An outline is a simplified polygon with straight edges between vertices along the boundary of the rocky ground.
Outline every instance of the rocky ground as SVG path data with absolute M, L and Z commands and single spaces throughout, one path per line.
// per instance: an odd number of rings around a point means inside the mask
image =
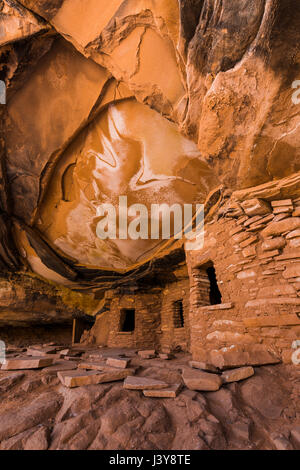
M 182 373 L 190 369 L 188 364 L 191 359 L 189 355 L 180 352 L 171 360 L 141 358 L 133 351 L 126 351 L 131 357 L 130 367 L 135 370 L 135 376 L 160 380 L 172 385 L 182 383 L 182 389 L 176 398 L 146 398 L 141 391 L 124 389 L 123 381 L 68 388 L 63 385 L 57 375 L 58 365 L 35 370 L 0 371 L 1 406 L 0 410 L 0 450 L 30 450 L 63 449 L 68 450 L 103 449 L 203 450 L 208 449 L 266 449 L 291 450 L 300 448 L 300 367 L 280 364 L 255 368 L 255 374 L 246 380 L 223 385 L 218 391 L 202 392 L 189 390 L 182 381 Z M 83 361 L 94 360 L 97 354 L 103 357 L 115 357 L 121 354 L 120 350 L 98 349 L 94 347 L 80 351 L 77 357 L 68 357 L 70 367 L 75 369 Z M 54 359 L 62 368 L 66 367 L 67 359 Z

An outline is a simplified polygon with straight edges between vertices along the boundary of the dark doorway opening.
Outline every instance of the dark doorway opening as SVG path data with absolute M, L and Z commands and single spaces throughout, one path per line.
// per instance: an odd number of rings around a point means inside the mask
M 210 290 L 209 294 L 210 300 L 210 304 L 213 305 L 221 304 L 222 302 L 222 298 L 218 285 L 217 281 L 215 268 L 213 266 L 209 267 L 208 267 L 206 271 L 210 282 Z
M 120 326 L 120 331 L 123 332 L 133 332 L 135 329 L 135 309 L 123 309 L 122 311 L 121 309 Z
M 91 321 L 90 319 L 80 318 L 73 319 L 72 336 L 72 342 L 73 344 L 80 343 L 82 335 L 87 331 L 91 330 L 95 322 L 95 319 L 91 317 Z
M 174 302 L 174 328 L 183 328 L 184 326 L 184 318 L 183 305 L 183 301 L 181 300 L 177 300 L 179 301 Z

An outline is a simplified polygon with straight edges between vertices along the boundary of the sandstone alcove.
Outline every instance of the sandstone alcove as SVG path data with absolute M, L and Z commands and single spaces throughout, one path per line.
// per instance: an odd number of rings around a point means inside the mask
M 31 363 L 39 370 L 8 378 L 1 368 L 0 389 L 16 390 L 17 404 L 48 387 L 53 395 L 46 407 L 44 398 L 22 415 L 14 428 L 4 427 L 12 418 L 0 419 L 0 446 L 28 447 L 32 430 L 45 448 L 130 448 L 131 444 L 148 448 L 204 448 L 287 448 L 299 446 L 299 399 L 294 347 L 300 336 L 300 130 L 298 91 L 300 76 L 300 0 L 28 0 L 0 0 L 0 85 L 5 84 L 6 103 L 0 104 L 0 339 L 7 343 L 12 366 Z M 172 404 L 162 404 L 159 388 L 132 400 L 130 393 L 147 380 L 167 381 Z M 83 395 L 79 402 L 71 400 L 67 388 L 83 381 L 87 387 L 100 386 L 104 396 Z M 112 377 L 126 382 L 107 386 L 97 382 L 97 367 L 114 367 Z M 42 372 L 52 353 L 68 369 Z M 190 240 L 184 228 L 196 226 L 199 207 L 205 227 Z M 62 435 L 72 419 L 80 429 L 64 441 Z M 192 389 L 195 375 L 209 381 L 204 390 Z M 164 238 L 163 217 L 170 211 L 170 226 Z M 27 429 L 23 417 L 35 416 L 37 421 Z M 38 411 L 45 409 L 47 420 L 40 426 Z M 175 221 L 178 207 L 183 220 L 179 231 Z M 193 208 L 187 221 L 184 216 L 186 206 Z M 11 410 L 8 395 L 4 406 Z M 36 373 L 36 382 L 26 383 Z M 109 237 L 101 237 L 105 226 Z M 116 350 L 117 357 L 105 357 Z M 164 205 L 160 212 L 151 208 Z

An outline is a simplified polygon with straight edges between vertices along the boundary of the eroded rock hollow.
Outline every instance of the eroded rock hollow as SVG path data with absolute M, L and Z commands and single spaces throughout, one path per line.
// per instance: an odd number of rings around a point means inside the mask
M 0 0 L 0 449 L 23 450 L 143 449 L 148 450 L 266 449 L 289 450 L 300 448 L 300 48 L 300 0 Z
M 6 102 L 0 105 L 1 120 L 0 237 L 0 325 L 20 326 L 69 322 L 74 318 L 96 318 L 96 324 L 84 340 L 112 345 L 121 343 L 125 347 L 164 345 L 170 347 L 180 346 L 199 357 L 209 353 L 210 347 L 262 343 L 289 357 L 290 343 L 299 335 L 300 277 L 300 168 L 299 149 L 300 9 L 298 0 L 118 0 L 114 1 L 44 0 L 1 0 L 0 5 L 0 77 L 6 88 Z M 110 204 L 120 217 L 120 196 L 129 206 L 143 205 L 148 211 L 144 218 L 151 223 L 151 205 L 204 205 L 205 221 L 204 244 L 197 250 L 187 250 L 186 239 L 176 237 L 175 224 L 168 240 L 161 236 L 132 239 L 120 237 L 104 240 L 97 235 L 97 228 L 103 217 L 98 208 Z M 136 318 L 135 328 L 129 336 L 119 335 L 125 309 L 135 308 Z M 198 311 L 204 308 L 213 309 L 208 323 Z M 272 327 L 288 333 L 276 336 Z M 224 320 L 234 322 L 227 329 Z

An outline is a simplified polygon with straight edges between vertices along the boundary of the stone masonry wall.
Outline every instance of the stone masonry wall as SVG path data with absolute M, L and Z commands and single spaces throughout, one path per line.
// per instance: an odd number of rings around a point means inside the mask
M 187 265 L 180 266 L 170 277 L 170 282 L 164 289 L 158 288 L 143 292 L 139 291 L 123 294 L 118 291 L 112 291 L 110 304 L 108 346 L 117 347 L 155 348 L 165 350 L 180 346 L 183 350 L 192 352 L 194 360 L 209 360 L 213 351 L 224 348 L 256 348 L 256 352 L 265 348 L 289 363 L 293 352 L 292 343 L 300 338 L 300 199 L 298 190 L 283 199 L 281 189 L 276 187 L 274 182 L 242 191 L 224 199 L 205 225 L 205 242 L 202 250 L 186 252 Z M 135 332 L 120 332 L 120 316 L 122 309 L 134 308 L 136 313 Z M 222 303 L 218 305 L 211 305 L 211 284 L 206 268 L 214 266 Z M 174 320 L 174 303 L 182 300 L 184 324 L 181 328 Z M 286 197 L 286 187 L 291 181 L 281 180 Z M 252 191 L 265 197 L 251 197 Z
M 138 294 L 117 294 L 113 297 L 110 308 L 110 326 L 107 347 L 136 348 L 142 349 L 158 347 L 159 345 L 161 298 L 160 293 L 143 293 L 139 292 Z M 120 332 L 120 318 L 122 309 L 135 309 L 135 328 L 133 332 Z
M 108 310 L 96 319 L 95 325 L 83 340 L 89 342 L 104 345 L 110 347 L 126 348 L 151 349 L 155 348 L 161 351 L 168 351 L 180 346 L 182 350 L 188 351 L 190 346 L 189 309 L 189 280 L 186 265 L 183 266 L 184 275 L 180 269 L 180 275 L 177 273 L 178 278 L 173 272 L 173 282 L 170 282 L 164 289 L 156 288 L 146 292 L 139 291 L 123 294 L 118 290 L 114 291 L 112 290 L 107 293 L 107 306 Z M 120 322 L 123 309 L 135 309 L 135 329 L 131 332 L 124 332 L 120 331 Z M 174 303 L 182 300 L 184 324 L 182 328 L 178 328 L 174 319 Z
M 256 198 L 239 201 L 230 200 L 205 227 L 205 243 L 202 250 L 195 252 L 187 252 L 187 261 L 191 280 L 190 305 L 191 349 L 195 360 L 209 359 L 210 352 L 215 349 L 237 345 L 262 344 L 280 354 L 285 361 L 289 361 L 292 352 L 291 345 L 294 340 L 300 339 L 300 195 L 294 198 L 284 199 L 266 199 Z M 206 272 L 202 269 L 210 262 L 214 263 L 219 289 L 222 295 L 222 304 L 210 306 L 201 276 Z
M 162 333 L 161 338 L 161 350 L 175 349 L 179 345 L 184 351 L 188 351 L 190 347 L 190 338 L 189 315 L 189 279 L 187 278 L 173 283 L 166 286 L 162 293 L 161 324 L 161 329 Z M 184 326 L 181 328 L 176 328 L 176 325 L 174 321 L 174 303 L 182 299 L 183 305 Z

